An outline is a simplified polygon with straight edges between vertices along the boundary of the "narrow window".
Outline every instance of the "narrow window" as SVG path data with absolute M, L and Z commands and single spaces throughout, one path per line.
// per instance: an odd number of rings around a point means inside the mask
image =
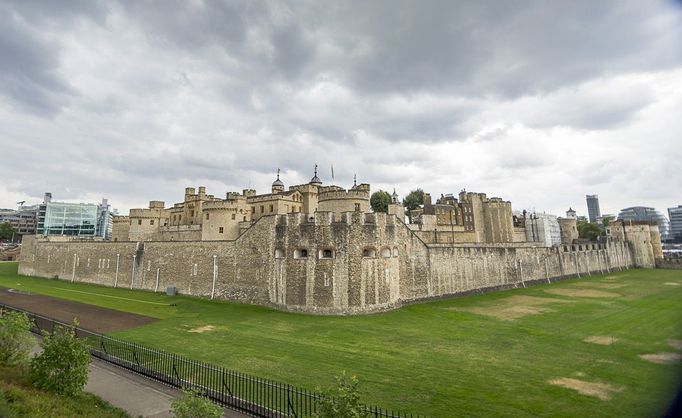
M 360 211 L 360 205 L 359 203 L 355 203 L 355 211 Z
M 219 232 L 220 234 L 224 233 L 224 227 L 219 227 Z
M 294 251 L 294 258 L 297 259 L 304 259 L 308 257 L 308 253 L 307 249 L 298 249 Z
M 255 206 L 251 208 L 252 210 L 252 214 L 255 214 L 256 213 L 256 209 Z
M 324 249 L 320 251 L 319 258 L 322 259 L 332 259 L 333 257 L 333 250 L 331 249 Z
M 236 218 L 236 214 L 232 214 L 232 217 L 231 215 L 232 220 L 235 220 Z
M 390 258 L 391 256 L 391 250 L 388 248 L 384 248 L 383 250 L 382 248 L 381 254 L 383 258 Z
M 150 225 L 154 225 L 154 219 L 151 219 L 150 221 Z
M 372 258 L 376 257 L 376 250 L 372 248 L 365 248 L 363 251 L 363 257 L 366 258 Z
M 284 252 L 283 250 L 278 248 L 279 249 L 275 249 L 275 251 L 274 255 L 276 259 L 280 259 L 284 258 Z
M 190 216 L 193 217 L 195 216 L 195 211 L 193 210 L 190 211 Z
M 138 221 L 138 225 L 142 225 L 142 221 L 140 218 Z
M 270 205 L 269 210 L 270 208 L 270 213 L 272 213 L 274 208 L 273 205 Z
M 260 212 L 261 214 L 264 213 L 264 205 L 261 205 L 260 208 Z
M 207 220 L 209 220 L 209 213 L 206 213 L 205 218 Z
M 248 221 L 247 220 L 246 216 L 244 216 L 243 219 L 244 222 Z

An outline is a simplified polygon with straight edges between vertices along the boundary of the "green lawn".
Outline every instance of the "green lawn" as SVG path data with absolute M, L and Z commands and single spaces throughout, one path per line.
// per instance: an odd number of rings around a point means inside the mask
M 285 313 L 261 307 L 183 297 L 170 297 L 144 292 L 17 276 L 15 263 L 0 263 L 0 285 L 160 318 L 158 323 L 116 334 L 120 337 L 249 373 L 308 388 L 329 385 L 342 370 L 359 377 L 363 400 L 370 404 L 433 416 L 581 416 L 626 417 L 658 416 L 674 394 L 681 371 L 680 363 L 658 364 L 640 359 L 640 354 L 682 353 L 673 340 L 682 340 L 682 270 L 634 270 L 514 290 L 414 305 L 387 313 L 354 317 L 327 317 Z M 585 338 L 599 336 L 610 346 L 586 342 Z M 592 390 L 592 396 L 550 382 Z M 188 332 L 196 328 L 213 327 L 205 332 Z

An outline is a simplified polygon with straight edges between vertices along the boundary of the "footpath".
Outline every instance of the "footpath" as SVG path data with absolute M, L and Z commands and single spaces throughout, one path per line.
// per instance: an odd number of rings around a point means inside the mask
M 172 401 L 176 398 L 183 396 L 182 392 L 141 376 L 97 359 L 93 359 L 90 366 L 88 382 L 84 390 L 98 396 L 113 405 L 124 410 L 133 417 L 158 418 L 173 417 L 170 411 Z M 229 418 L 240 418 L 249 416 L 226 408 L 222 417 Z M 40 348 L 37 344 L 34 350 L 34 354 L 39 352 Z

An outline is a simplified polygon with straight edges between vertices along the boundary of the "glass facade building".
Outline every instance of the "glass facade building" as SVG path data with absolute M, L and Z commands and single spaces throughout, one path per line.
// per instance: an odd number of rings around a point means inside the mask
M 668 208 L 668 212 L 670 220 L 670 239 L 674 240 L 677 242 L 682 242 L 682 205 L 677 206 L 679 207 Z
M 639 206 L 635 207 L 630 207 L 621 210 L 618 216 L 618 220 L 623 220 L 656 222 L 658 225 L 662 241 L 668 239 L 670 231 L 670 226 L 667 218 L 654 208 L 648 207 Z
M 48 202 L 40 206 L 38 217 L 37 234 L 46 236 L 53 235 L 59 235 L 85 237 L 92 237 L 96 236 L 96 229 L 98 221 L 98 205 L 77 203 Z

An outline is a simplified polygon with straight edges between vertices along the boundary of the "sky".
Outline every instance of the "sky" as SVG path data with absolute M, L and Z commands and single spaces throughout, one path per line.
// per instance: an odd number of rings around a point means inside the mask
M 601 0 L 597 1 L 312 1 L 68 1 L 0 1 L 0 207 L 13 208 L 19 200 L 37 204 L 48 190 L 57 201 L 98 202 L 104 197 L 123 214 L 152 200 L 164 200 L 167 205 L 181 201 L 185 187 L 207 186 L 207 192 L 216 196 L 250 187 L 267 194 L 279 168 L 286 186 L 309 182 L 316 163 L 323 183 L 330 184 L 333 165 L 335 184 L 350 188 L 355 173 L 359 182 L 370 183 L 372 190 L 396 190 L 401 197 L 418 187 L 435 196 L 467 189 L 512 201 L 513 209 L 532 209 L 562 215 L 570 206 L 586 216 L 585 194 L 599 194 L 602 213 L 616 213 L 622 208 L 640 204 L 661 210 L 682 204 L 682 1 Z

